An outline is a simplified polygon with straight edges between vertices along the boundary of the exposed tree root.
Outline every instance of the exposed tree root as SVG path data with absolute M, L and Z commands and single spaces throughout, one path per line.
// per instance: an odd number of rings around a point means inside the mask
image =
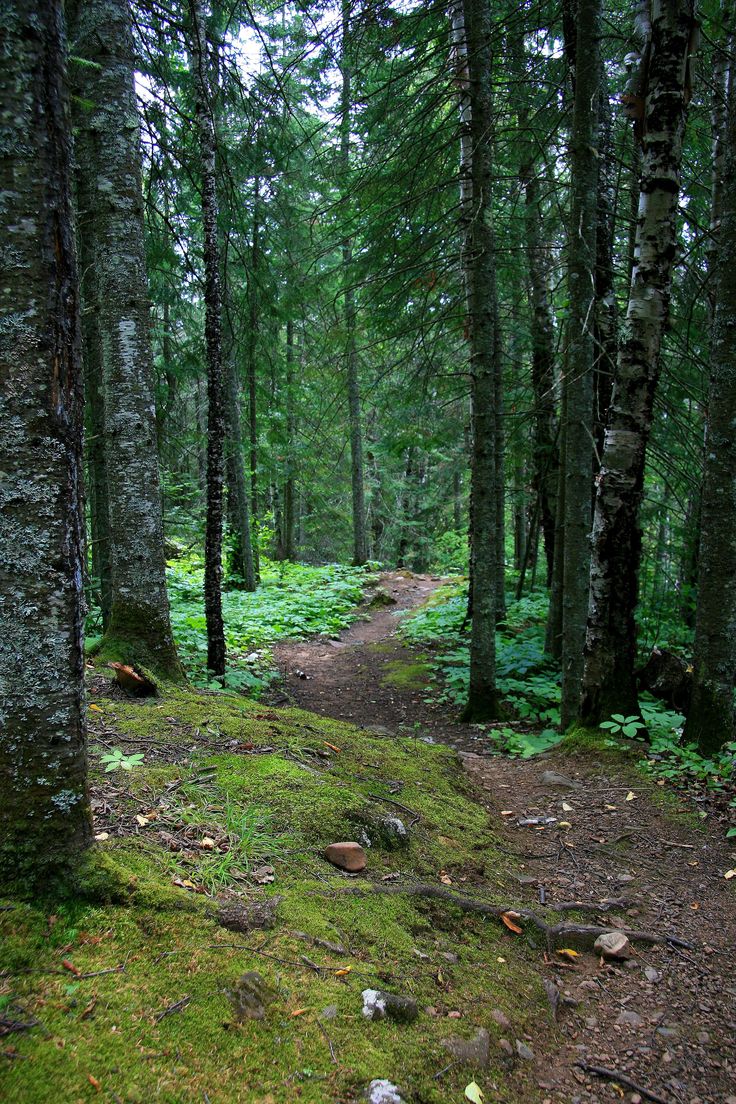
M 630 929 L 568 923 L 548 924 L 532 910 L 522 906 L 493 904 L 468 897 L 428 883 L 415 883 L 407 886 L 397 885 L 377 885 L 368 890 L 358 887 L 349 887 L 339 892 L 355 895 L 366 895 L 373 894 L 414 896 L 438 900 L 458 908 L 462 911 L 483 916 L 498 918 L 507 913 L 514 913 L 531 924 L 543 934 L 550 948 L 572 944 L 591 950 L 596 939 L 603 933 L 615 930 L 624 932 L 630 941 L 651 944 L 667 944 L 693 950 L 692 944 L 672 934 L 660 934 Z M 599 907 L 577 902 L 565 902 L 566 909 L 574 907 L 584 910 Z M 556 906 L 550 903 L 550 907 L 553 911 Z
M 582 1059 L 574 1063 L 585 1072 L 592 1074 L 605 1080 L 609 1080 L 623 1085 L 642 1096 L 658 1104 L 670 1104 L 666 1099 L 634 1081 L 625 1074 L 618 1071 L 589 1064 Z

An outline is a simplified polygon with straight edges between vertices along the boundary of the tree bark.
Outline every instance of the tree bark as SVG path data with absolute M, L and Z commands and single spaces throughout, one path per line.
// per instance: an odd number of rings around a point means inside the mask
M 251 534 L 247 486 L 243 461 L 243 445 L 238 374 L 234 358 L 234 350 L 230 350 L 226 365 L 227 383 L 227 449 L 228 505 L 232 544 L 231 571 L 246 591 L 253 592 L 257 589 Z
M 294 367 L 295 356 L 294 325 L 290 318 L 286 326 L 286 378 L 285 385 L 286 427 L 286 446 L 285 453 L 286 475 L 284 486 L 284 515 L 283 519 L 284 545 L 284 558 L 292 563 L 296 559 L 295 540 L 295 510 L 296 506 L 295 487 L 295 446 L 296 424 L 294 397 L 295 380 Z
M 81 213 L 92 271 L 85 274 L 95 286 L 90 305 L 98 331 L 104 388 L 104 445 L 110 545 L 110 618 L 99 652 L 105 658 L 143 665 L 167 679 L 184 680 L 171 630 L 167 592 L 157 448 L 149 299 L 144 242 L 139 126 L 134 83 L 134 49 L 128 0 L 87 0 L 69 7 L 74 17 L 74 51 L 86 61 L 81 82 L 84 95 L 92 104 L 84 123 L 82 175 L 92 174 L 79 193 L 89 204 Z M 91 352 L 95 333 L 86 344 Z
M 224 675 L 226 659 L 221 593 L 222 585 L 222 543 L 225 466 L 225 396 L 222 348 L 222 298 L 220 272 L 220 254 L 217 223 L 218 209 L 216 182 L 216 137 L 207 59 L 206 18 L 204 0 L 190 0 L 191 36 L 191 61 L 195 92 L 195 109 L 200 161 L 205 280 L 205 334 L 208 376 L 207 381 L 208 416 L 207 431 L 207 496 L 204 595 L 207 632 L 207 667 L 217 676 Z
M 3 322 L 0 332 L 0 472 L 0 768 L 0 878 L 5 891 L 49 888 L 71 870 L 91 840 L 83 695 L 82 582 L 84 519 L 82 503 L 82 377 L 78 285 L 72 221 L 69 110 L 66 74 L 66 45 L 61 0 L 7 0 L 0 32 L 0 97 L 4 109 L 0 122 L 3 266 L 0 300 Z
M 715 306 L 704 469 L 701 502 L 701 523 L 692 697 L 685 727 L 685 739 L 697 742 L 702 755 L 711 755 L 736 738 L 733 689 L 736 666 L 736 437 L 733 430 L 736 423 L 736 267 L 733 262 L 733 250 L 736 245 L 736 94 L 731 73 L 723 151 L 724 170 L 719 189 L 718 249 L 713 288 Z
M 646 448 L 651 428 L 654 397 L 659 376 L 661 342 L 669 310 L 671 275 L 676 249 L 676 219 L 689 78 L 689 53 L 695 24 L 693 0 L 651 0 L 651 36 L 644 54 L 646 65 L 641 100 L 642 171 L 634 265 L 626 318 L 619 350 L 613 396 L 605 438 L 595 506 L 590 597 L 581 713 L 584 723 L 596 724 L 614 712 L 639 713 L 634 673 L 636 650 L 635 613 L 641 552 L 639 520 Z
M 257 365 L 259 325 L 259 306 L 258 281 L 260 262 L 260 178 L 256 175 L 254 182 L 252 235 L 251 252 L 251 269 L 248 282 L 248 295 L 249 321 L 246 364 L 246 371 L 248 395 L 248 415 L 250 478 L 250 506 L 252 545 L 256 580 L 260 580 L 259 543 L 257 532 L 257 521 L 259 514 L 258 481 L 258 419 L 257 396 Z
M 358 566 L 366 563 L 368 557 L 367 542 L 361 401 L 356 337 L 357 315 L 352 267 L 352 240 L 348 234 L 342 246 L 343 286 L 343 304 L 345 339 L 343 359 L 347 393 L 351 462 L 352 511 L 353 523 L 353 563 Z M 352 68 L 350 42 L 350 0 L 342 0 L 342 54 L 340 63 L 342 77 L 341 94 L 340 153 L 343 199 L 347 199 L 348 177 L 350 166 L 350 141 Z
M 490 131 L 492 112 L 492 59 L 490 13 L 485 0 L 462 0 L 462 40 L 466 46 L 465 55 L 455 53 L 465 70 L 466 110 L 461 112 L 461 127 L 469 126 L 470 164 L 461 166 L 461 174 L 466 173 L 467 198 L 461 204 L 464 238 L 463 268 L 465 277 L 468 320 L 472 440 L 470 551 L 471 555 L 471 625 L 469 698 L 462 715 L 464 721 L 481 721 L 499 718 L 500 711 L 495 674 L 496 591 L 498 578 L 496 441 L 497 371 L 495 245 L 492 218 L 492 142 Z
M 579 712 L 588 598 L 591 517 L 594 336 L 598 181 L 598 111 L 601 69 L 599 60 L 600 0 L 578 0 L 575 59 L 575 87 L 570 152 L 572 198 L 568 244 L 568 294 L 569 298 L 568 345 L 565 381 L 565 455 L 564 530 L 563 547 L 556 552 L 563 555 L 562 592 L 562 670 L 561 729 L 566 730 Z

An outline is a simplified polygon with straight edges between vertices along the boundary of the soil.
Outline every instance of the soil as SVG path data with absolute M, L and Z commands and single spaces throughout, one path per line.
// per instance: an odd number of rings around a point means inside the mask
M 689 798 L 644 780 L 632 761 L 554 750 L 525 761 L 485 755 L 482 729 L 457 723 L 442 707 L 430 704 L 422 676 L 427 655 L 402 643 L 396 635 L 399 613 L 425 601 L 440 582 L 433 577 L 393 571 L 380 578 L 384 604 L 365 607 L 364 617 L 338 638 L 280 645 L 275 651 L 287 697 L 297 705 L 328 717 L 348 720 L 389 738 L 393 732 L 452 745 L 506 845 L 519 906 L 534 909 L 570 901 L 590 906 L 571 913 L 587 923 L 672 936 L 686 945 L 633 943 L 629 960 L 612 964 L 587 951 L 569 955 L 538 944 L 534 950 L 555 1014 L 526 1039 L 527 1056 L 499 1054 L 499 1060 L 515 1064 L 520 1081 L 532 1088 L 531 1100 L 580 1104 L 626 1099 L 634 1104 L 643 1099 L 684 1104 L 736 1104 L 736 978 L 733 967 L 736 938 L 735 881 L 724 877 L 736 861 L 716 817 L 703 821 Z M 553 824 L 520 824 L 538 818 L 554 818 Z

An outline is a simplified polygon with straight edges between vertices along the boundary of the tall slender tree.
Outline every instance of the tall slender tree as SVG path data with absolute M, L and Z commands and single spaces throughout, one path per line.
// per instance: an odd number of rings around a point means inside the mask
M 594 320 L 596 316 L 596 290 L 595 286 L 598 188 L 598 113 L 601 69 L 599 57 L 600 0 L 577 0 L 574 52 L 571 66 L 575 82 L 570 154 L 570 167 L 572 196 L 568 242 L 568 281 L 569 293 L 568 346 L 564 381 L 565 415 L 563 545 L 557 552 L 563 556 L 562 627 L 562 676 L 561 723 L 563 730 L 578 716 L 588 600 L 593 452 L 592 428 L 593 408 Z
M 194 88 L 200 174 L 200 186 L 204 244 L 205 291 L 205 332 L 207 363 L 207 495 L 204 596 L 207 631 L 207 667 L 216 675 L 224 675 L 226 658 L 222 602 L 222 545 L 225 468 L 225 390 L 222 345 L 222 302 L 216 173 L 216 136 L 209 68 L 205 0 L 189 0 L 189 11 L 191 24 L 190 57 Z
M 495 255 L 495 244 L 492 217 L 493 174 L 491 128 L 492 108 L 492 52 L 490 14 L 486 0 L 462 0 L 462 14 L 468 102 L 460 125 L 469 127 L 469 164 L 460 169 L 468 174 L 466 186 L 470 196 L 461 205 L 464 241 L 463 266 L 466 284 L 472 412 L 471 524 L 470 529 L 471 569 L 471 626 L 469 698 L 462 717 L 467 721 L 480 721 L 498 718 L 500 709 L 496 685 L 495 660 L 496 592 L 498 578 L 496 473 L 497 359 L 498 354 Z
M 82 380 L 78 285 L 71 202 L 69 106 L 66 89 L 66 47 L 61 0 L 7 0 L 0 32 L 0 98 L 4 107 L 0 121 L 2 216 L 4 271 L 0 294 L 3 323 L 0 338 L 0 596 L 0 876 L 4 887 L 49 887 L 52 880 L 66 874 L 92 839 L 86 782 L 86 741 L 83 706 L 82 559 L 84 517 L 81 499 Z

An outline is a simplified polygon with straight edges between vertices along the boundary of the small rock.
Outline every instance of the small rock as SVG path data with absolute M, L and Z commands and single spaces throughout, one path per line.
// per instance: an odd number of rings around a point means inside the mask
M 362 835 L 369 846 L 373 845 L 389 850 L 398 850 L 408 847 L 410 842 L 410 831 L 399 817 L 376 809 L 370 805 L 349 814 L 348 819 L 359 827 Z
M 624 1010 L 618 1016 L 615 1022 L 620 1025 L 624 1025 L 628 1026 L 637 1027 L 641 1026 L 642 1022 L 642 1018 L 634 1011 Z
M 599 992 L 600 988 L 597 982 L 587 979 L 579 983 L 578 989 L 582 990 L 594 992 Z
M 516 1048 L 516 1052 L 521 1059 L 529 1061 L 534 1060 L 534 1053 L 528 1045 L 517 1038 L 515 1041 Z
M 353 873 L 359 872 L 366 868 L 367 860 L 365 851 L 357 842 L 351 841 L 332 843 L 324 850 L 324 856 L 330 863 L 343 870 Z
M 593 1017 L 589 1017 L 585 1019 L 585 1025 L 587 1029 L 592 1030 L 597 1026 L 598 1022 L 597 1018 Z
M 645 976 L 650 983 L 655 984 L 661 981 L 662 975 L 655 967 L 647 965 L 644 969 Z
M 486 1029 L 480 1028 L 472 1039 L 466 1039 L 459 1037 L 451 1037 L 442 1041 L 442 1045 L 450 1052 L 457 1061 L 467 1063 L 475 1067 L 484 1068 L 490 1063 L 490 1035 Z
M 503 1038 L 498 1039 L 498 1047 L 505 1053 L 509 1056 L 513 1056 L 514 1052 L 513 1048 L 511 1044 L 508 1039 Z
M 625 873 L 617 875 L 616 880 L 620 883 L 625 884 L 634 881 L 634 876 L 630 874 Z
M 367 989 L 362 992 L 363 1002 L 363 1014 L 367 1019 L 374 1020 L 390 1019 L 400 1023 L 410 1023 L 416 1020 L 419 1011 L 417 1002 L 412 998 L 377 990 Z
M 369 1104 L 403 1104 L 403 1099 L 400 1094 L 398 1087 L 387 1079 L 377 1079 L 370 1082 L 365 1092 L 365 1097 Z
M 581 784 L 573 780 L 562 774 L 549 770 L 543 772 L 540 780 L 542 785 L 562 789 L 577 789 L 581 788 Z
M 624 932 L 614 931 L 612 932 L 606 932 L 597 938 L 594 944 L 594 949 L 605 958 L 611 960 L 624 960 L 629 958 L 631 953 L 631 947 L 628 939 Z
M 459 961 L 459 957 L 456 953 L 450 952 L 442 952 L 442 957 L 447 961 L 452 964 L 457 964 Z
M 706 1031 L 700 1031 L 697 1036 L 698 1042 L 703 1045 L 710 1043 L 711 1038 L 709 1033 Z M 736 1097 L 732 1099 L 734 1104 L 736 1104 Z
M 268 1005 L 274 1001 L 276 995 L 259 973 L 253 971 L 243 974 L 236 982 L 232 996 L 235 1010 L 235 1015 L 238 1020 L 253 1019 L 262 1019 L 265 1015 Z
M 511 1025 L 510 1021 L 503 1011 L 497 1008 L 492 1010 L 490 1014 L 492 1019 L 503 1029 L 506 1030 L 510 1029 Z
M 636 1093 L 632 1093 L 630 1100 L 630 1104 L 641 1104 L 642 1100 L 640 1094 Z

